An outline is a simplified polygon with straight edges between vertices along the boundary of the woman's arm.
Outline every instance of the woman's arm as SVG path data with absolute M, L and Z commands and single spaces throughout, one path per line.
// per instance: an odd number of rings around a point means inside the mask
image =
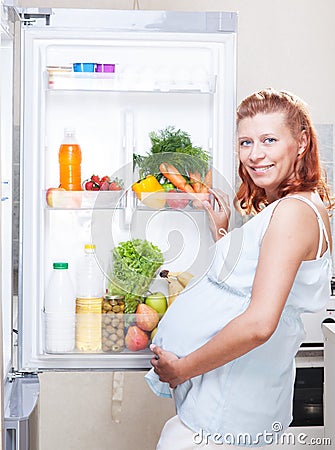
M 153 348 L 153 352 L 157 355 L 159 359 L 152 358 L 151 362 L 161 381 L 168 382 L 172 388 L 188 379 L 207 372 L 225 364 L 239 357 L 267 341 L 275 331 L 298 269 L 302 261 L 306 259 L 314 259 L 318 248 L 319 227 L 315 213 L 309 206 L 296 199 L 290 199 L 279 204 L 274 212 L 268 228 L 264 236 L 260 251 L 259 260 L 254 280 L 250 304 L 246 311 L 231 321 L 209 341 L 197 350 L 180 359 L 171 353 L 165 351 L 158 347 Z

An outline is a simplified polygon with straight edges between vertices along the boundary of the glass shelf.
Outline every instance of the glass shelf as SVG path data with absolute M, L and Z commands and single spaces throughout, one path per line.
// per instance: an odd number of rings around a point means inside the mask
M 161 191 L 157 192 L 144 192 L 137 195 L 131 190 L 109 191 L 71 191 L 59 190 L 55 187 L 43 192 L 44 203 L 47 210 L 73 210 L 96 209 L 121 209 L 129 206 L 133 209 L 168 210 L 203 211 L 202 201 L 209 201 L 214 208 L 214 198 L 212 194 L 208 193 L 196 193 L 192 194 L 181 192 L 165 192 Z
M 138 193 L 138 196 L 134 195 L 132 196 L 133 208 L 144 209 L 156 209 L 175 210 L 198 211 L 203 211 L 202 201 L 209 201 L 214 208 L 214 196 L 210 193 L 189 193 L 172 191 L 146 192 Z
M 81 72 L 77 73 L 73 72 L 57 72 L 53 73 L 45 72 L 45 85 L 47 91 L 97 91 L 120 92 L 129 92 L 176 93 L 185 93 L 214 94 L 216 87 L 216 77 L 214 76 L 201 80 L 170 80 L 148 79 L 143 78 L 138 74 L 125 74 L 95 73 Z

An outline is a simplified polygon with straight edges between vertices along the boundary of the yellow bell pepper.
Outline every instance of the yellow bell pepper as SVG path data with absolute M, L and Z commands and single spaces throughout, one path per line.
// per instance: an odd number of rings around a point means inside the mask
M 153 175 L 148 175 L 143 179 L 136 182 L 132 185 L 132 190 L 137 194 L 143 192 L 149 192 L 164 191 L 163 187 Z
M 157 179 L 152 175 L 148 175 L 143 179 L 136 182 L 132 184 L 132 189 L 135 193 L 138 199 L 151 208 L 156 209 L 162 209 L 165 205 L 165 198 L 164 189 Z

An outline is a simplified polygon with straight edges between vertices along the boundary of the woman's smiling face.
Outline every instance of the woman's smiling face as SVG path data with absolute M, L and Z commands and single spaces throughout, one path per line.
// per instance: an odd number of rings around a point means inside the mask
M 274 112 L 276 113 L 258 114 L 252 117 L 248 117 L 241 120 L 238 127 L 238 141 L 239 157 L 242 164 L 254 183 L 259 187 L 265 190 L 269 202 L 276 200 L 279 185 L 285 180 L 294 177 L 294 168 L 298 155 L 304 151 L 307 140 L 304 132 L 297 138 L 294 137 L 286 123 L 286 118 L 284 112 Z

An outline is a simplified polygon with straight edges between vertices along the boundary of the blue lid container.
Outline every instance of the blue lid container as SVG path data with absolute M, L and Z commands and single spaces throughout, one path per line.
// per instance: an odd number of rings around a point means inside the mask
M 96 63 L 73 63 L 73 68 L 74 72 L 93 72 L 95 71 Z

